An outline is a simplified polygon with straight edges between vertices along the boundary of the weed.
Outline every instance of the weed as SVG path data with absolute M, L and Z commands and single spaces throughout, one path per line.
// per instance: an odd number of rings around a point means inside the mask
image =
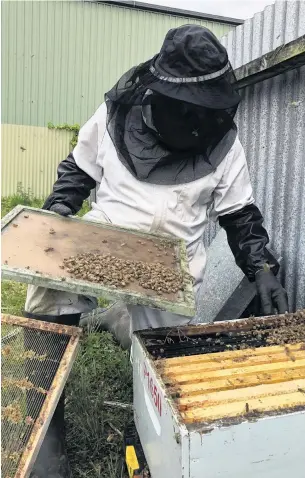
M 111 476 L 107 470 L 110 461 L 114 467 L 113 476 L 119 477 L 119 467 L 122 450 L 121 435 L 113 433 L 113 426 L 122 432 L 130 417 L 131 413 L 127 410 L 120 410 L 115 412 L 103 406 L 104 400 L 131 401 L 132 389 L 132 380 L 131 369 L 127 353 L 121 350 L 115 343 L 111 335 L 107 333 L 90 333 L 83 338 L 82 348 L 71 374 L 67 389 L 67 404 L 68 450 L 72 459 L 71 463 L 75 477 L 89 476 L 96 477 Z
M 82 208 L 77 214 L 77 216 L 81 217 L 83 216 L 90 211 L 91 207 L 90 206 L 89 201 L 84 201 L 83 206 L 82 204 Z
M 22 205 L 37 208 L 42 208 L 44 203 L 44 199 L 40 199 L 33 196 L 30 189 L 25 190 L 20 182 L 17 186 L 17 191 L 14 195 L 7 197 L 2 197 L 1 202 L 1 217 L 3 217 L 11 211 L 15 207 L 18 205 Z M 90 211 L 90 206 L 89 201 L 84 201 L 82 208 L 77 214 L 80 218 L 85 214 Z
M 66 123 L 57 125 L 55 125 L 51 122 L 50 121 L 47 125 L 48 129 L 63 130 L 68 131 L 73 133 L 72 139 L 71 139 L 70 143 L 71 151 L 76 145 L 78 140 L 78 136 L 80 128 L 79 124 L 70 125 Z
M 9 281 L 2 281 L 1 292 L 1 306 L 2 312 L 18 316 L 22 316 L 23 314 L 24 307 L 26 296 L 27 285 L 26 284 Z
M 2 197 L 1 202 L 1 217 L 5 216 L 9 212 L 18 205 L 23 205 L 32 207 L 41 208 L 44 201 L 40 199 L 34 197 L 30 189 L 26 190 L 23 187 L 21 183 L 17 183 L 17 189 L 16 194 L 8 197 Z

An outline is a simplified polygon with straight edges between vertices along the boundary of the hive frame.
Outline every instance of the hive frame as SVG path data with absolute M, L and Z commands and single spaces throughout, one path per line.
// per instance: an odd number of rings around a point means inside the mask
M 40 448 L 49 426 L 52 417 L 70 372 L 78 351 L 80 337 L 82 333 L 81 329 L 77 327 L 67 326 L 3 314 L 0 321 L 4 324 L 56 333 L 71 336 L 54 377 L 51 387 L 52 393 L 47 394 L 26 446 L 21 456 L 15 476 L 15 478 L 28 478 L 37 457 Z

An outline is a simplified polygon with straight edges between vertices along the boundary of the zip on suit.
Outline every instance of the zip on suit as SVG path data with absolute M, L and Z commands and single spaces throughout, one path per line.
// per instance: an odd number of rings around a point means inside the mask
M 106 106 L 104 102 L 80 130 L 78 143 L 73 152 L 58 167 L 58 179 L 43 208 L 50 209 L 55 203 L 61 203 L 69 207 L 75 215 L 96 184 L 99 184 L 96 202 L 89 213 L 85 215 L 85 219 L 114 224 L 124 227 L 142 230 L 146 232 L 164 233 L 186 240 L 190 271 L 195 280 L 194 289 L 196 296 L 203 278 L 206 256 L 202 237 L 209 218 L 219 222 L 226 229 L 230 246 L 238 264 L 250 280 L 254 280 L 256 273 L 266 261 L 278 268 L 277 262 L 267 253 L 268 234 L 261 224 L 263 220 L 260 212 L 254 204 L 248 169 L 243 148 L 238 137 L 222 162 L 212 173 L 186 184 L 168 185 L 156 185 L 137 180 L 119 160 L 116 150 L 106 129 Z M 47 315 L 55 315 L 87 313 L 97 306 L 96 299 L 34 286 L 29 286 L 25 310 L 32 313 Z M 129 306 L 133 330 L 149 327 L 180 325 L 189 322 L 187 318 L 169 313 L 138 306 Z

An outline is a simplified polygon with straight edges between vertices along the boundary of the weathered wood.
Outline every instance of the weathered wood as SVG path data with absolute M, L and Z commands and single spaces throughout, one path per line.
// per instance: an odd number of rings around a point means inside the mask
M 229 404 L 206 407 L 201 407 L 184 412 L 180 412 L 186 424 L 202 422 L 208 423 L 220 419 L 242 416 L 246 418 L 251 417 L 251 413 L 255 415 L 259 413 L 274 412 L 279 412 L 282 410 L 292 409 L 296 407 L 305 407 L 305 395 L 300 391 L 294 391 L 296 392 L 274 396 L 269 396 L 262 398 L 254 398 L 247 401 L 243 400 Z
M 42 321 L 42 320 L 31 319 L 24 317 L 20 317 L 7 314 L 1 314 L 1 323 L 9 325 L 32 329 L 45 331 L 60 334 L 78 337 L 82 335 L 82 329 L 78 327 Z
M 291 360 L 295 361 L 299 359 L 305 358 L 305 354 L 303 350 L 293 352 L 292 358 L 288 357 L 283 347 L 283 351 L 278 354 L 266 354 L 241 358 L 242 359 L 237 358 L 206 362 L 198 362 L 194 364 L 188 362 L 182 367 L 181 365 L 173 367 L 168 363 L 162 369 L 162 373 L 166 373 L 167 376 L 172 377 L 181 376 L 183 370 L 183 375 L 200 374 L 209 371 L 227 370 L 229 375 L 231 373 L 231 369 L 235 369 L 237 365 L 241 366 L 244 362 L 248 366 L 264 366 L 270 364 L 274 361 L 278 364 L 283 363 L 287 365 L 287 361 Z
M 110 401 L 104 401 L 103 404 L 105 407 L 114 408 L 118 408 L 131 410 L 133 409 L 133 405 L 129 403 L 114 402 Z
M 234 71 L 237 80 L 236 85 L 238 89 L 242 89 L 246 87 L 257 83 L 276 76 L 285 72 L 305 65 L 305 34 L 295 40 L 280 46 L 274 50 L 238 68 Z
M 229 380 L 236 377 L 240 377 L 240 383 L 243 383 L 244 378 L 253 377 L 263 374 L 270 376 L 274 373 L 278 372 L 283 374 L 283 381 L 285 377 L 286 370 L 293 370 L 302 369 L 305 377 L 305 351 L 302 352 L 299 359 L 298 359 L 293 362 L 288 359 L 284 362 L 274 362 L 257 365 L 251 365 L 247 366 L 243 364 L 238 365 L 238 363 L 235 364 L 235 368 L 215 369 L 210 369 L 203 371 L 192 373 L 185 373 L 183 368 L 179 374 L 173 374 L 169 371 L 164 374 L 165 377 L 176 384 L 200 383 L 202 381 L 214 381 L 220 378 L 226 378 Z
M 227 377 L 216 380 L 209 380 L 196 383 L 186 384 L 178 384 L 174 385 L 169 382 L 172 387 L 173 392 L 177 392 L 181 398 L 190 395 L 198 395 L 208 393 L 212 391 L 219 391 L 240 389 L 244 389 L 249 387 L 253 387 L 264 384 L 275 384 L 279 382 L 302 379 L 305 377 L 305 369 L 301 367 L 293 370 L 289 369 L 285 371 L 282 370 L 273 372 L 272 374 L 262 373 L 258 373 L 255 375 L 242 377 L 242 381 L 238 376 L 229 378 Z M 166 377 L 164 382 L 168 383 Z
M 205 407 L 203 406 L 219 403 L 227 404 L 233 401 L 246 400 L 253 398 L 290 393 L 301 390 L 305 388 L 305 379 L 300 379 L 298 380 L 294 380 L 287 382 L 271 384 L 265 384 L 254 387 L 214 392 L 182 398 L 177 400 L 177 405 L 180 411 L 192 408 Z
M 230 360 L 242 363 L 254 357 L 278 354 L 284 351 L 288 354 L 293 354 L 303 349 L 303 344 L 288 344 L 284 346 L 275 345 L 273 346 L 264 347 L 253 349 L 224 351 L 211 354 L 208 353 L 204 354 L 185 356 L 174 357 L 170 358 L 162 359 L 155 361 L 155 367 L 164 369 L 168 368 L 173 369 L 178 366 L 185 366 L 190 367 L 196 364 L 215 362 L 220 362 Z
M 37 457 L 40 448 L 49 426 L 50 422 L 55 410 L 76 357 L 79 345 L 79 337 L 72 337 L 70 339 L 59 365 L 51 386 L 49 392 L 46 397 L 34 426 L 19 463 L 15 476 L 15 478 L 28 478 Z
M 296 406 L 303 407 L 304 403 L 302 396 L 305 392 L 305 354 L 304 343 L 288 345 L 281 345 L 251 349 L 205 354 L 195 356 L 161 359 L 155 362 L 156 369 L 165 385 L 184 421 L 188 424 L 203 421 L 210 421 L 234 417 L 253 412 L 258 402 L 262 405 L 256 411 L 268 413 L 290 407 L 289 400 L 291 400 L 291 408 Z M 248 413 L 244 408 L 247 402 Z

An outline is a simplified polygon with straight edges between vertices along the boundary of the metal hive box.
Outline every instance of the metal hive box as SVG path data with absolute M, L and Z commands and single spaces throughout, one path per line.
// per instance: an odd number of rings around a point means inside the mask
M 293 315 L 199 326 L 152 330 L 136 332 L 133 343 L 135 421 L 152 478 L 241 478 L 245 476 L 252 478 L 263 477 L 270 478 L 305 477 L 304 453 L 305 448 L 305 310 Z

